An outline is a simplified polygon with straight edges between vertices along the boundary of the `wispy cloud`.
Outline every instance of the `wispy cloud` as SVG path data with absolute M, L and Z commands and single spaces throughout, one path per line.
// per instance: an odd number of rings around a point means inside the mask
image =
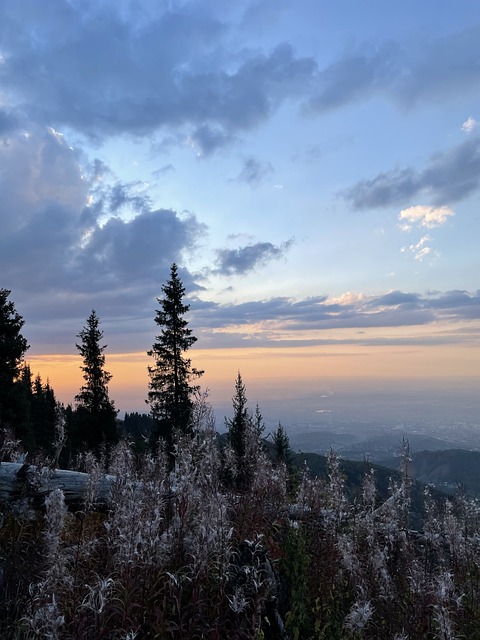
M 407 46 L 401 42 L 375 43 L 368 42 L 351 44 L 341 56 L 318 71 L 314 94 L 307 101 L 307 109 L 315 111 L 324 111 L 381 95 L 391 100 L 405 109 L 411 109 L 417 102 L 454 101 L 466 90 L 478 90 L 478 43 L 480 39 L 480 28 L 476 25 L 471 28 L 442 37 L 425 39 L 411 40 Z
M 195 129 L 187 139 L 187 143 L 196 151 L 197 157 L 201 158 L 206 157 L 211 155 L 220 149 L 230 145 L 234 142 L 235 137 L 224 130 L 220 128 L 215 128 L 208 124 L 202 124 Z
M 430 243 L 432 240 L 431 236 L 427 235 L 423 235 L 417 243 L 412 244 L 403 247 L 399 250 L 403 253 L 408 253 L 413 254 L 415 260 L 422 261 L 428 256 L 432 255 L 432 248 L 426 243 Z M 439 255 L 435 253 L 434 255 Z
M 464 132 L 468 134 L 472 132 L 477 126 L 477 121 L 471 116 L 467 118 L 467 119 L 462 125 L 461 130 Z
M 255 158 L 252 157 L 245 159 L 243 166 L 236 180 L 239 182 L 246 182 L 252 189 L 256 189 L 268 176 L 274 173 L 274 169 L 270 162 L 262 162 Z

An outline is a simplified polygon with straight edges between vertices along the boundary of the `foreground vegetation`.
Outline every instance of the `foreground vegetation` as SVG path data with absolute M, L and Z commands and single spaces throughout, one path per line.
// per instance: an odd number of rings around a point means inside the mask
M 231 444 L 220 448 L 213 426 L 213 415 L 204 398 L 194 404 L 193 436 L 177 435 L 174 440 L 175 463 L 161 447 L 155 454 L 136 454 L 126 441 L 120 442 L 112 453 L 109 472 L 115 476 L 108 505 L 97 511 L 96 492 L 104 472 L 92 454 L 82 457 L 81 465 L 91 476 L 81 507 L 68 511 L 61 489 L 53 489 L 42 508 L 29 498 L 28 486 L 15 502 L 4 509 L 0 532 L 0 633 L 3 638 L 127 639 L 180 638 L 184 639 L 255 638 L 327 639 L 388 638 L 480 638 L 480 530 L 477 507 L 463 496 L 437 503 L 426 488 L 423 531 L 411 531 L 409 521 L 409 453 L 405 445 L 403 473 L 390 485 L 390 497 L 380 503 L 373 472 L 368 470 L 356 494 L 347 496 L 337 457 L 329 453 L 327 481 L 287 470 L 289 465 L 265 452 L 254 420 L 249 420 L 244 441 L 244 467 L 239 471 Z M 241 471 L 241 489 L 237 481 Z

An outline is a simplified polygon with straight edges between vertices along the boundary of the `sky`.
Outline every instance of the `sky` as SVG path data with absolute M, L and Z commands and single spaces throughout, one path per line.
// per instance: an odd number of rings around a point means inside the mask
M 82 382 L 76 337 L 95 308 L 104 333 L 112 396 L 120 410 L 146 410 L 148 356 L 158 330 L 153 318 L 173 261 L 177 264 L 190 303 L 189 323 L 198 340 L 191 353 L 194 364 L 206 371 L 202 383 L 214 394 L 232 395 L 237 370 L 254 389 L 273 379 L 279 394 L 313 380 L 352 377 L 422 379 L 480 377 L 480 215 L 480 7 L 476 0 L 370 1 L 205 0 L 0 0 L 0 286 L 12 291 L 10 298 L 25 321 L 23 332 L 30 345 L 26 360 L 50 382 L 62 401 L 70 402 Z

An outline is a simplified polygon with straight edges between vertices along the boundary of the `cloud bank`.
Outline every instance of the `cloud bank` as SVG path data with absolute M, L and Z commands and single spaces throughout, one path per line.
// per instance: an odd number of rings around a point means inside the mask
M 212 348 L 250 346 L 298 346 L 332 344 L 343 341 L 352 344 L 440 344 L 460 342 L 476 342 L 480 335 L 480 291 L 473 293 L 460 290 L 445 292 L 410 293 L 395 290 L 380 296 L 350 295 L 331 300 L 325 296 L 318 296 L 300 300 L 283 297 L 272 298 L 268 300 L 227 305 L 199 302 L 195 307 L 195 323 L 200 329 L 202 342 Z M 437 327 L 430 337 L 423 332 L 417 336 L 410 334 L 406 336 L 400 331 L 395 335 L 381 330 L 406 327 L 430 327 Z M 452 322 L 464 324 L 465 330 L 456 332 L 438 331 L 439 325 Z M 331 333 L 337 330 L 351 330 L 343 339 Z M 366 330 L 375 330 L 373 334 L 363 335 Z
M 383 172 L 371 179 L 360 181 L 341 194 L 356 210 L 383 207 L 402 204 L 420 196 L 428 196 L 436 207 L 461 201 L 480 189 L 480 136 L 471 136 L 460 144 L 446 151 L 435 155 L 425 169 L 419 172 L 410 167 Z

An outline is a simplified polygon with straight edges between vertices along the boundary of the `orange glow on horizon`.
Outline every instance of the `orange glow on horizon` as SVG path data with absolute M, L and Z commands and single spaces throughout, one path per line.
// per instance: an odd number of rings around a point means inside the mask
M 289 388 L 294 381 L 336 378 L 407 378 L 480 377 L 480 361 L 478 348 L 455 345 L 425 346 L 383 346 L 328 345 L 319 347 L 213 349 L 209 350 L 193 349 L 189 354 L 195 367 L 206 370 L 200 381 L 202 388 L 209 388 L 214 396 L 231 397 L 236 374 L 239 370 L 247 386 L 253 381 L 261 388 L 262 383 L 274 380 L 279 388 Z M 111 354 L 106 356 L 106 368 L 113 377 L 108 389 L 118 408 L 130 411 L 149 411 L 144 403 L 148 390 L 148 378 L 147 367 L 153 360 L 144 352 Z M 65 403 L 71 403 L 82 384 L 81 360 L 78 355 L 38 354 L 27 359 L 34 376 L 39 372 L 44 382 L 48 379 L 58 398 Z

